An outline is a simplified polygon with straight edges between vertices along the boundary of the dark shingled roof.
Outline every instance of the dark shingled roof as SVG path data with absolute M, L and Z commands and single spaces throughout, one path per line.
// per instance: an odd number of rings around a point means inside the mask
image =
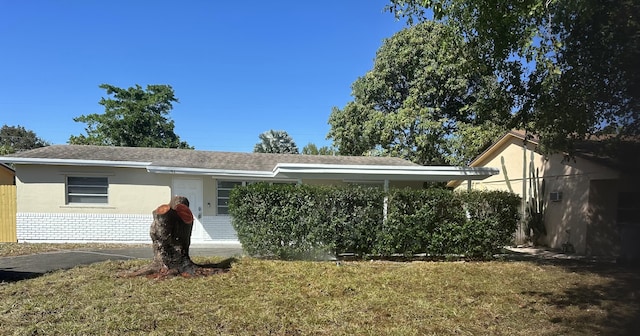
M 263 171 L 272 171 L 278 163 L 313 164 L 362 165 L 403 166 L 414 166 L 418 165 L 404 159 L 388 157 L 342 156 L 283 154 L 249 153 L 204 151 L 184 149 L 133 147 L 120 147 L 77 145 L 53 145 L 9 155 L 11 157 L 46 159 L 88 160 L 109 161 L 150 162 L 155 166 L 232 170 Z

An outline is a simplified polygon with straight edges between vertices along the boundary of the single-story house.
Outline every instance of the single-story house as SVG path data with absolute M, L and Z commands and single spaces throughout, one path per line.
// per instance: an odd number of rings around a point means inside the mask
M 640 237 L 640 178 L 637 173 L 640 163 L 640 147 L 637 141 L 626 141 L 618 147 L 617 153 L 605 152 L 603 142 L 596 140 L 585 141 L 576 144 L 576 153 L 571 156 L 561 153 L 553 154 L 547 157 L 538 152 L 538 139 L 525 136 L 524 132 L 514 130 L 507 133 L 470 163 L 470 167 L 499 167 L 501 173 L 480 181 L 465 182 L 461 181 L 448 182 L 450 187 L 492 190 L 507 190 L 521 195 L 527 195 L 524 200 L 529 199 L 533 184 L 537 179 L 531 177 L 531 162 L 533 162 L 533 171 L 538 171 L 540 184 L 544 180 L 545 192 L 542 196 L 546 205 L 544 220 L 547 233 L 541 243 L 552 248 L 562 249 L 564 243 L 569 242 L 577 253 L 586 255 L 639 256 L 637 242 Z
M 454 179 L 483 179 L 499 173 L 498 169 L 441 166 L 433 167 L 417 165 L 403 159 L 386 157 L 365 157 L 219 152 L 180 149 L 63 145 L 55 145 L 0 157 L 0 162 L 12 162 L 15 168 L 17 191 L 17 237 L 19 242 L 149 242 L 149 227 L 152 221 L 151 212 L 161 204 L 167 203 L 173 195 L 183 195 L 189 199 L 192 212 L 196 218 L 192 235 L 192 244 L 238 242 L 228 211 L 229 192 L 233 187 L 257 181 L 277 183 L 332 184 L 378 184 L 384 187 L 422 187 L 425 181 L 448 181 Z
M 15 183 L 15 170 L 9 166 L 3 163 L 0 163 L 0 185 L 14 185 Z

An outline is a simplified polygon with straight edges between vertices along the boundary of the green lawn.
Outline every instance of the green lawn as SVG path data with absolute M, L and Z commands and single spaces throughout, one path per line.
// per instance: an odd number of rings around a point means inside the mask
M 15 256 L 63 250 L 80 249 L 106 249 L 128 247 L 145 246 L 149 246 L 151 245 L 117 244 L 84 243 L 69 243 L 65 244 L 51 243 L 0 243 L 0 257 Z
M 287 262 L 244 258 L 234 263 L 229 272 L 201 278 L 174 278 L 159 280 L 144 278 L 118 278 L 117 273 L 138 268 L 149 261 L 107 262 L 53 273 L 38 278 L 0 285 L 0 335 L 119 335 L 123 334 L 156 335 L 178 334 L 197 335 L 534 335 L 632 335 L 634 330 L 640 330 L 640 276 L 637 270 L 619 268 L 612 265 L 568 264 L 554 265 L 531 262 L 500 261 L 488 262 L 393 262 L 378 261 L 344 262 L 339 266 L 332 262 Z M 201 263 L 220 261 L 215 259 L 195 259 Z

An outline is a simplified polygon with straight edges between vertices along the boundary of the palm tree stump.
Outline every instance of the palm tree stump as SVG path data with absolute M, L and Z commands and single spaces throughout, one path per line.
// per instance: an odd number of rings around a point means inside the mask
M 127 277 L 144 275 L 159 278 L 176 275 L 189 276 L 201 276 L 228 271 L 231 263 L 236 260 L 232 258 L 216 264 L 202 265 L 194 264 L 189 255 L 189 250 L 194 219 L 193 215 L 189 207 L 189 200 L 182 196 L 174 196 L 169 204 L 163 204 L 153 211 L 153 222 L 150 229 L 150 235 L 152 240 L 153 260 L 151 264 L 146 267 L 134 272 L 123 274 Z
M 152 212 L 154 220 L 151 226 L 150 231 L 154 256 L 153 262 L 150 268 L 160 271 L 165 271 L 180 274 L 184 273 L 193 274 L 195 270 L 196 266 L 192 261 L 189 255 L 190 240 L 193 226 L 194 219 L 187 198 L 180 196 L 174 196 L 169 204 L 164 204 L 160 206 Z

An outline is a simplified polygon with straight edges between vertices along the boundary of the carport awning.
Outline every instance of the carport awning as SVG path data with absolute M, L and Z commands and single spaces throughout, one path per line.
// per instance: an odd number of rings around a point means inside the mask
M 155 173 L 201 175 L 205 175 L 229 177 L 258 178 L 289 179 L 313 179 L 363 181 L 436 181 L 444 182 L 452 180 L 481 180 L 493 175 L 499 174 L 499 170 L 495 168 L 479 167 L 431 166 L 392 166 L 358 165 L 314 164 L 286 163 L 278 163 L 272 172 L 264 171 L 217 170 L 194 168 L 155 166 L 151 165 L 147 166 L 147 171 Z
M 276 166 L 274 172 L 277 177 L 290 178 L 338 179 L 341 180 L 367 180 L 418 181 L 448 181 L 453 179 L 476 180 L 481 180 L 493 175 L 497 175 L 500 170 L 493 168 L 480 168 L 445 166 L 379 166 L 363 165 L 359 166 L 353 165 L 304 164 L 293 164 L 283 163 Z

